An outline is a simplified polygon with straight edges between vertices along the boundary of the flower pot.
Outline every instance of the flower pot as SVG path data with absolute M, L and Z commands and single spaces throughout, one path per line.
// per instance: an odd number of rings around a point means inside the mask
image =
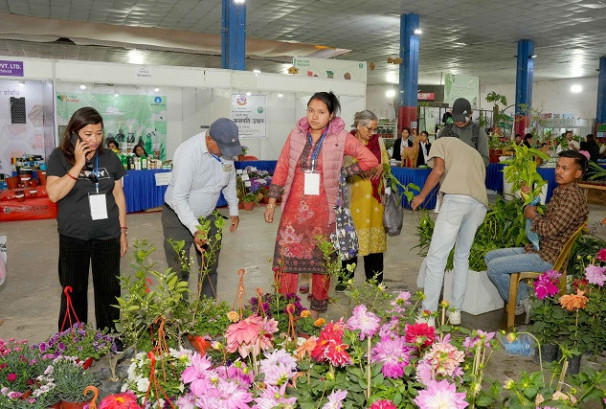
M 546 343 L 541 345 L 541 356 L 543 364 L 547 362 L 551 362 L 556 360 L 558 352 L 558 344 L 550 344 Z M 539 364 L 539 350 L 537 347 L 535 350 L 534 361 L 535 363 Z
M 46 185 L 46 180 L 47 176 L 46 175 L 46 171 L 36 171 L 37 176 L 39 181 L 39 184 L 42 186 Z
M 8 186 L 9 189 L 16 189 L 18 185 L 19 181 L 19 178 L 15 176 L 14 177 L 10 177 L 6 178 L 6 182 Z
M 82 409 L 91 401 L 87 400 L 87 401 L 79 402 L 77 402 L 61 401 L 61 409 Z
M 255 202 L 243 202 L 243 206 L 244 210 L 250 211 L 253 210 L 255 204 L 253 203 Z
M 568 359 L 568 368 L 567 373 L 575 375 L 579 373 L 582 355 L 576 355 Z
M 61 401 L 60 401 L 48 407 L 51 409 L 62 409 Z

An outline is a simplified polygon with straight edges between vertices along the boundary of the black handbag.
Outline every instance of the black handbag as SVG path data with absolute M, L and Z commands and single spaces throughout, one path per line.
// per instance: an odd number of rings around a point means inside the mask
M 348 190 L 346 180 L 346 175 L 344 169 L 341 169 L 339 184 L 339 194 L 335 207 L 334 205 L 336 222 L 335 232 L 331 233 L 330 239 L 337 252 L 338 255 L 341 260 L 348 260 L 357 256 L 359 249 L 359 244 L 357 235 L 349 207 L 348 196 Z

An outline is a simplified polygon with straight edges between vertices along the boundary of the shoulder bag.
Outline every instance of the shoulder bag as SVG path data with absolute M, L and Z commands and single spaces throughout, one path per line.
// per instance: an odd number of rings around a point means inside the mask
M 330 239 L 337 252 L 338 255 L 341 260 L 348 260 L 357 256 L 359 249 L 359 244 L 357 235 L 349 207 L 348 194 L 348 190 L 346 180 L 346 174 L 342 167 L 339 182 L 339 195 L 335 207 L 334 206 L 336 223 L 335 232 L 331 233 Z

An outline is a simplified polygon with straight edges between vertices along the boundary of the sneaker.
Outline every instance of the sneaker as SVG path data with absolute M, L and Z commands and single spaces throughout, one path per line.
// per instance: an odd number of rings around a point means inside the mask
M 340 291 L 341 292 L 347 289 L 347 284 L 342 282 L 340 282 L 335 286 L 336 291 Z
M 531 312 L 532 301 L 531 301 L 529 297 L 527 297 L 522 301 L 522 305 L 525 313 L 525 323 L 526 325 L 530 324 Z
M 460 325 L 461 323 L 461 312 L 457 310 L 453 311 L 448 311 L 447 314 L 448 319 L 451 325 Z

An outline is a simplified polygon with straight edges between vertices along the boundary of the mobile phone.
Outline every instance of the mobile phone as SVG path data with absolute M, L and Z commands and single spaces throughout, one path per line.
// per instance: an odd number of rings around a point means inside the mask
M 78 139 L 80 138 L 76 132 L 71 132 L 70 135 L 70 142 L 75 148 Z

